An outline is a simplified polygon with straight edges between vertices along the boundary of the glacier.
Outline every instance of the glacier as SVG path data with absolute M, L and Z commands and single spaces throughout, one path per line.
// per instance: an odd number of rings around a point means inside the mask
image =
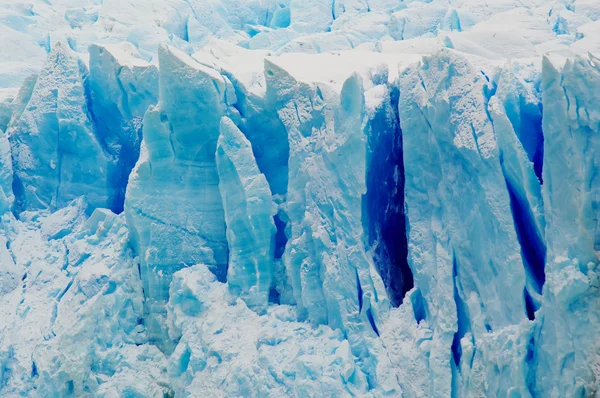
M 398 397 L 593 397 L 600 394 L 600 4 L 595 0 L 499 0 L 491 4 L 470 0 L 147 0 L 28 0 L 0 1 L 0 299 L 0 395 L 54 397 Z

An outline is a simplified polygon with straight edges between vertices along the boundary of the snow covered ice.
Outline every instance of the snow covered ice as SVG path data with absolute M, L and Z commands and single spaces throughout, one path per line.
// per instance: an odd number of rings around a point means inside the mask
M 0 0 L 0 396 L 97 397 L 592 397 L 600 395 L 600 35 L 600 2 L 593 0 L 499 0 L 489 4 L 474 0 L 103 0 Z

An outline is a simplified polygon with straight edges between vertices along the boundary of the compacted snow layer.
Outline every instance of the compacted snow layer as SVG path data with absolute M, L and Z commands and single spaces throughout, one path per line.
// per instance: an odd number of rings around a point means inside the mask
M 0 219 L 0 396 L 202 397 L 249 396 L 563 397 L 596 395 L 600 386 L 600 305 L 598 268 L 600 243 L 600 3 L 593 0 L 482 3 L 469 0 L 400 1 L 396 0 L 272 0 L 32 1 L 7 0 L 0 5 Z

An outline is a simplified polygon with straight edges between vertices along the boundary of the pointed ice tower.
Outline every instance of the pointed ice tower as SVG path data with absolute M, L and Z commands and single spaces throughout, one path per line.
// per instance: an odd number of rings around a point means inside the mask
M 14 185 L 16 200 L 16 211 L 47 208 L 54 210 L 63 207 L 76 197 L 84 195 L 92 208 L 101 207 L 109 207 L 115 192 L 108 175 L 109 159 L 97 138 L 89 112 L 86 88 L 88 71 L 86 67 L 68 47 L 58 42 L 48 56 L 45 66 L 40 73 L 26 106 L 18 119 L 14 119 L 8 129 L 8 134 L 12 149 L 15 178 Z
M 549 58 L 543 58 L 541 87 L 544 108 L 543 125 L 544 137 L 543 192 L 546 221 L 545 237 L 548 245 L 544 299 L 541 310 L 540 322 L 543 326 L 536 340 L 536 378 L 537 396 L 592 396 L 597 389 L 598 380 L 594 356 L 589 353 L 598 351 L 597 333 L 600 316 L 600 298 L 597 285 L 600 242 L 597 229 L 600 216 L 600 129 L 600 59 L 589 54 L 569 60 L 565 63 L 555 63 Z
M 147 111 L 144 118 L 143 139 L 140 158 L 130 177 L 126 195 L 125 211 L 131 231 L 132 244 L 139 257 L 146 301 L 145 320 L 151 342 L 168 352 L 173 346 L 167 335 L 165 306 L 173 273 L 187 266 L 204 263 L 223 281 L 226 275 L 228 251 L 225 230 L 226 225 L 219 190 L 215 155 L 221 118 L 226 112 L 225 94 L 226 86 L 224 78 L 216 71 L 198 63 L 182 52 L 162 45 L 159 49 L 159 103 Z
M 227 237 L 230 253 L 227 279 L 230 290 L 235 294 L 241 296 L 249 307 L 261 312 L 265 310 L 268 303 L 270 289 L 272 284 L 275 237 L 276 230 L 273 217 L 277 210 L 266 178 L 259 170 L 249 141 L 229 118 L 225 117 L 221 120 L 220 133 L 217 148 L 216 162 L 219 175 L 219 187 L 224 208 L 227 227 Z

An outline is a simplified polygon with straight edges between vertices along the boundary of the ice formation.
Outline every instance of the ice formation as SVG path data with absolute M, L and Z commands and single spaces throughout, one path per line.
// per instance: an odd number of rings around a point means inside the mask
M 237 127 L 231 119 L 223 116 L 220 126 L 220 133 L 216 151 L 216 161 L 219 178 L 219 185 L 227 227 L 227 240 L 230 254 L 227 275 L 227 284 L 234 294 L 241 295 L 248 306 L 261 312 L 266 309 L 272 284 L 275 288 L 273 270 L 275 237 L 276 229 L 273 217 L 277 211 L 265 176 L 261 173 L 255 161 L 249 141 Z
M 414 397 L 591 397 L 600 394 L 600 95 L 600 2 L 593 0 L 501 0 L 489 4 L 471 0 L 209 0 L 92 1 L 17 0 L 0 3 L 0 277 L 0 395 L 59 397 L 399 396 Z

